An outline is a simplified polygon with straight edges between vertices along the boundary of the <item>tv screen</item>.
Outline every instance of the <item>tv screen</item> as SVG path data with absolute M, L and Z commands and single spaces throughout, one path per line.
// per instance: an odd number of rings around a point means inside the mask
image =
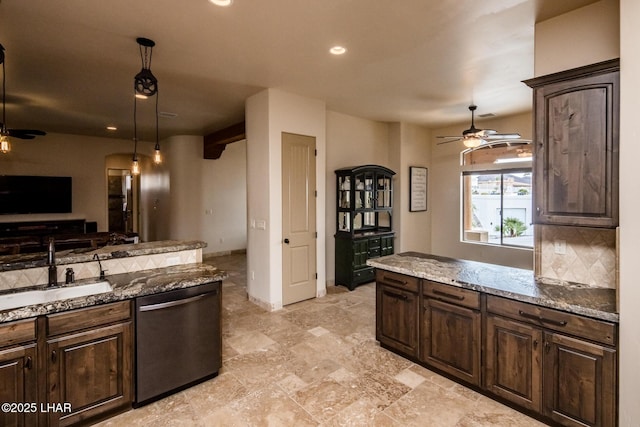
M 11 176 L 5 175 L 0 177 L 0 214 L 23 214 L 46 213 L 72 213 L 72 177 L 28 176 Z

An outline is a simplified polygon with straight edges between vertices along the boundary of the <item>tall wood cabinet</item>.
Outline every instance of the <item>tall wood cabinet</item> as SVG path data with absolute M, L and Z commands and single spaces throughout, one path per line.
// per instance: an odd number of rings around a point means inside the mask
M 616 59 L 528 80 L 524 82 L 534 89 L 534 206 L 535 210 L 534 223 L 545 224 L 615 228 L 618 223 L 619 91 L 619 60 Z
M 393 197 L 393 171 L 382 166 L 372 165 L 350 167 L 336 170 L 336 223 L 335 246 L 335 283 L 346 286 L 352 291 L 359 284 L 374 281 L 374 269 L 366 265 L 367 259 L 394 254 L 394 233 L 392 229 Z

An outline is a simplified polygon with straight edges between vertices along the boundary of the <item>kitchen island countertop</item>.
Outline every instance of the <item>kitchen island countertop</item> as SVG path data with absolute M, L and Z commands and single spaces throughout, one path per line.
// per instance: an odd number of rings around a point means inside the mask
M 207 264 L 193 263 L 112 275 L 107 275 L 106 279 L 114 289 L 110 292 L 26 306 L 0 311 L 0 323 L 28 318 L 112 302 L 189 287 L 222 280 L 227 277 L 227 273 Z M 2 294 L 10 292 L 21 292 L 30 290 L 45 289 L 47 288 L 40 286 L 31 288 L 24 288 L 2 292 Z M 73 285 L 80 285 L 94 281 L 94 280 L 79 280 Z
M 553 282 L 535 278 L 531 270 L 502 266 L 480 262 L 456 259 L 414 252 L 406 252 L 398 254 L 367 260 L 367 265 L 380 269 L 482 292 L 515 300 L 617 323 L 620 319 L 616 309 L 616 289 L 588 287 L 589 286 L 566 282 Z

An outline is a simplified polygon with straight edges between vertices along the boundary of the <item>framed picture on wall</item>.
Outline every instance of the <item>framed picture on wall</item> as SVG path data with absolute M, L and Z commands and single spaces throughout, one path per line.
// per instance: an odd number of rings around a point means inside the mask
M 410 167 L 410 212 L 427 211 L 427 183 L 428 171 L 426 167 Z

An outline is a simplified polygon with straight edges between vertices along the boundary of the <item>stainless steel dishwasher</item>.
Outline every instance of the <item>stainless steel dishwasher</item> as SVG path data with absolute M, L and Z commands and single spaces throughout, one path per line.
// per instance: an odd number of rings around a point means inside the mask
M 221 281 L 202 285 L 136 298 L 136 373 L 136 397 L 134 406 L 138 407 L 216 375 L 221 367 Z

